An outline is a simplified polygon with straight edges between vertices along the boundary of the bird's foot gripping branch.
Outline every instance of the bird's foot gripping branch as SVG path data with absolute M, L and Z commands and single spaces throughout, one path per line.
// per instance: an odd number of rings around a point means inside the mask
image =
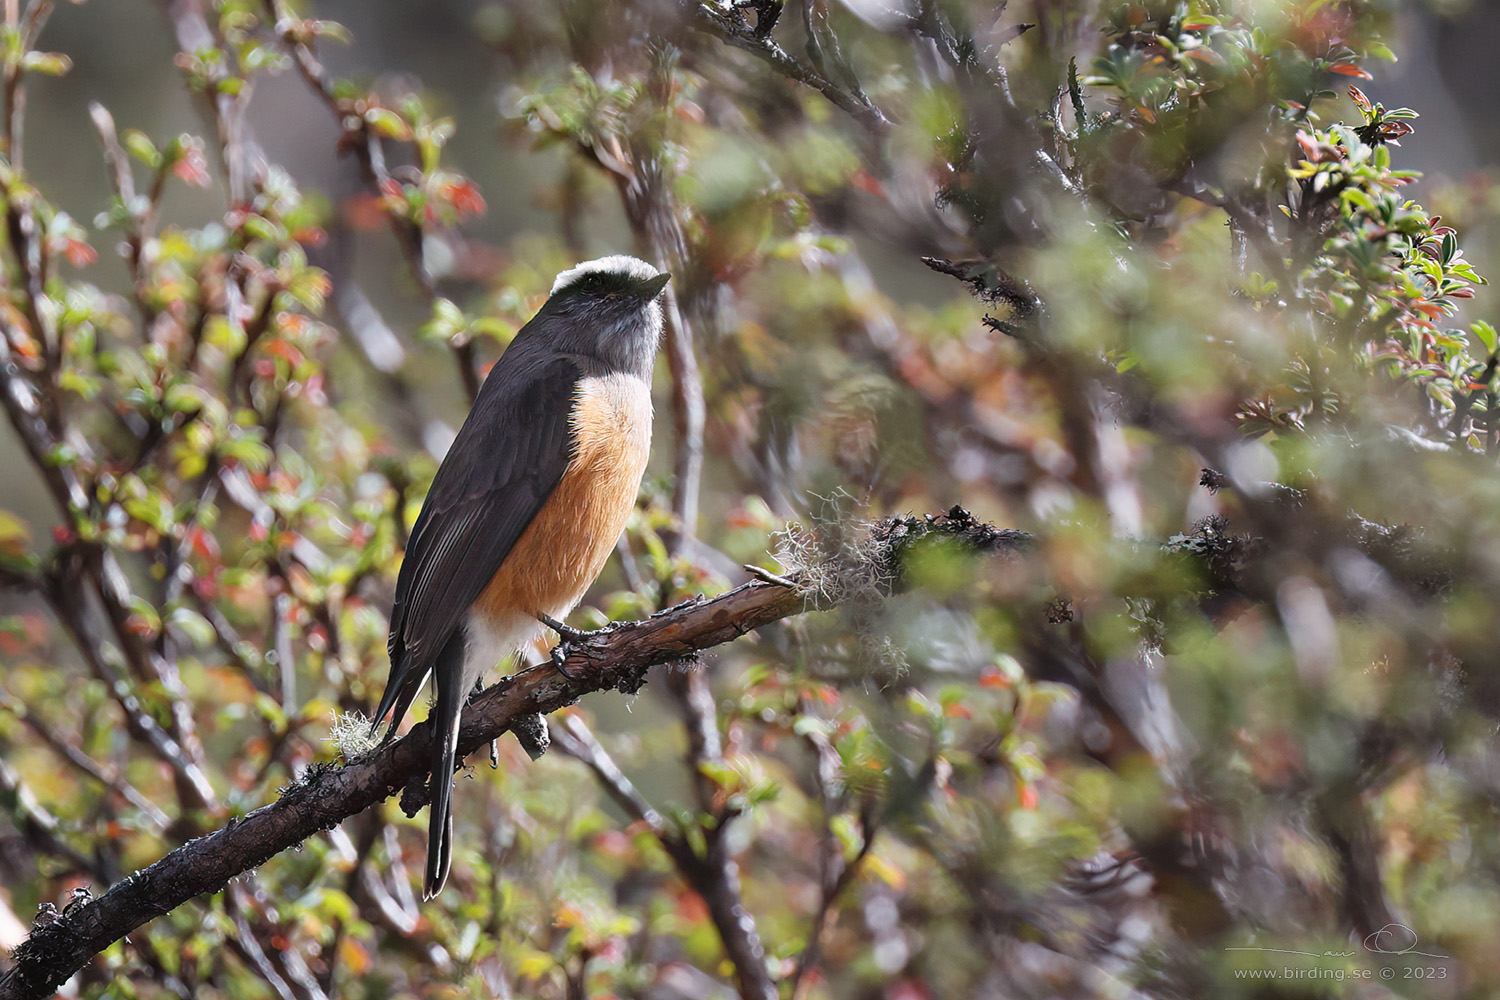
M 714 598 L 690 600 L 641 621 L 622 623 L 573 647 L 565 662 L 566 675 L 548 662 L 499 681 L 477 696 L 464 712 L 456 746 L 461 757 L 592 692 L 614 690 L 631 694 L 641 687 L 651 666 L 690 659 L 698 653 L 804 611 L 831 608 L 845 601 L 888 594 L 904 586 L 902 568 L 913 549 L 928 544 L 955 544 L 979 554 L 1018 551 L 1030 543 L 1025 532 L 995 529 L 956 507 L 942 514 L 885 518 L 836 544 L 807 535 L 794 548 L 807 561 L 777 581 L 754 579 Z M 14 953 L 14 964 L 0 978 L 0 1000 L 48 997 L 96 955 L 128 933 L 196 897 L 221 891 L 230 881 L 310 837 L 398 793 L 427 773 L 431 758 L 432 729 L 424 721 L 406 735 L 340 767 L 316 766 L 276 800 L 176 849 L 97 896 L 33 928 L 29 938 Z

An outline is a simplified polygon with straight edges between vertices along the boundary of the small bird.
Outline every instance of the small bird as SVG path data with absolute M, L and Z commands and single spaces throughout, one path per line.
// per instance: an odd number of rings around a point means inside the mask
M 453 827 L 451 795 L 461 711 L 482 672 L 513 656 L 572 610 L 602 569 L 634 505 L 649 453 L 652 423 L 650 380 L 663 326 L 659 297 L 670 276 L 632 256 L 614 255 L 581 264 L 558 275 L 547 301 L 514 339 L 489 373 L 468 416 L 439 467 L 407 545 L 397 584 L 389 634 L 390 676 L 372 726 L 394 709 L 388 740 L 430 673 L 435 679 L 428 852 L 423 898 L 441 891 L 451 864 Z

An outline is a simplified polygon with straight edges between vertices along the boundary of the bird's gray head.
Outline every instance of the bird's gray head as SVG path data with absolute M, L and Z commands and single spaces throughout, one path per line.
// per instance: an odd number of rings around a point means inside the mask
M 662 316 L 658 299 L 670 276 L 638 258 L 623 255 L 613 255 L 580 264 L 558 275 L 546 304 L 536 318 L 544 321 L 553 348 L 599 359 L 613 369 L 621 369 L 649 377 L 661 334 Z

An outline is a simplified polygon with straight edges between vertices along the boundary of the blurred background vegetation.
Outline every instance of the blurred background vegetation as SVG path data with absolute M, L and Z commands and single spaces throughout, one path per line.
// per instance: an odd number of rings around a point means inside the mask
M 746 579 L 742 564 L 812 571 L 842 608 L 761 630 L 627 697 L 597 694 L 553 720 L 555 751 L 532 764 L 511 740 L 459 781 L 454 875 L 437 901 L 412 898 L 426 830 L 388 802 L 111 945 L 65 990 L 83 996 L 829 998 L 1340 996 L 1485 997 L 1500 989 L 1499 756 L 1500 488 L 1494 314 L 1480 275 L 1494 271 L 1497 135 L 1486 69 L 1497 21 L 1468 4 L 871 0 L 395 2 L 6 2 L 4 60 L 0 552 L 0 943 L 14 949 L 38 909 L 63 908 L 272 798 L 315 761 L 332 760 L 335 715 L 370 711 L 384 684 L 386 615 L 405 532 L 478 379 L 567 265 L 609 252 L 635 252 L 674 272 L 652 471 L 619 554 L 574 622 L 639 616 Z M 1022 557 L 924 547 L 902 567 L 903 596 L 884 601 L 859 571 L 871 521 L 953 507 L 1035 536 Z

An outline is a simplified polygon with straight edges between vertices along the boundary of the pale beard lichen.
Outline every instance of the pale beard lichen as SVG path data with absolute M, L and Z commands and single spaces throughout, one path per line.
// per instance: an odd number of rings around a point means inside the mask
M 342 759 L 346 762 L 357 760 L 376 749 L 381 743 L 377 730 L 363 714 L 358 712 L 336 714 L 329 732 L 328 742 L 334 745 Z
M 884 603 L 889 599 L 898 574 L 890 540 L 876 529 L 884 525 L 847 515 L 832 519 L 820 520 L 810 528 L 794 522 L 774 537 L 774 557 L 814 593 L 819 603 L 834 606 L 859 644 L 858 657 L 872 678 L 891 680 L 907 672 L 906 652 L 894 643 L 882 623 Z

